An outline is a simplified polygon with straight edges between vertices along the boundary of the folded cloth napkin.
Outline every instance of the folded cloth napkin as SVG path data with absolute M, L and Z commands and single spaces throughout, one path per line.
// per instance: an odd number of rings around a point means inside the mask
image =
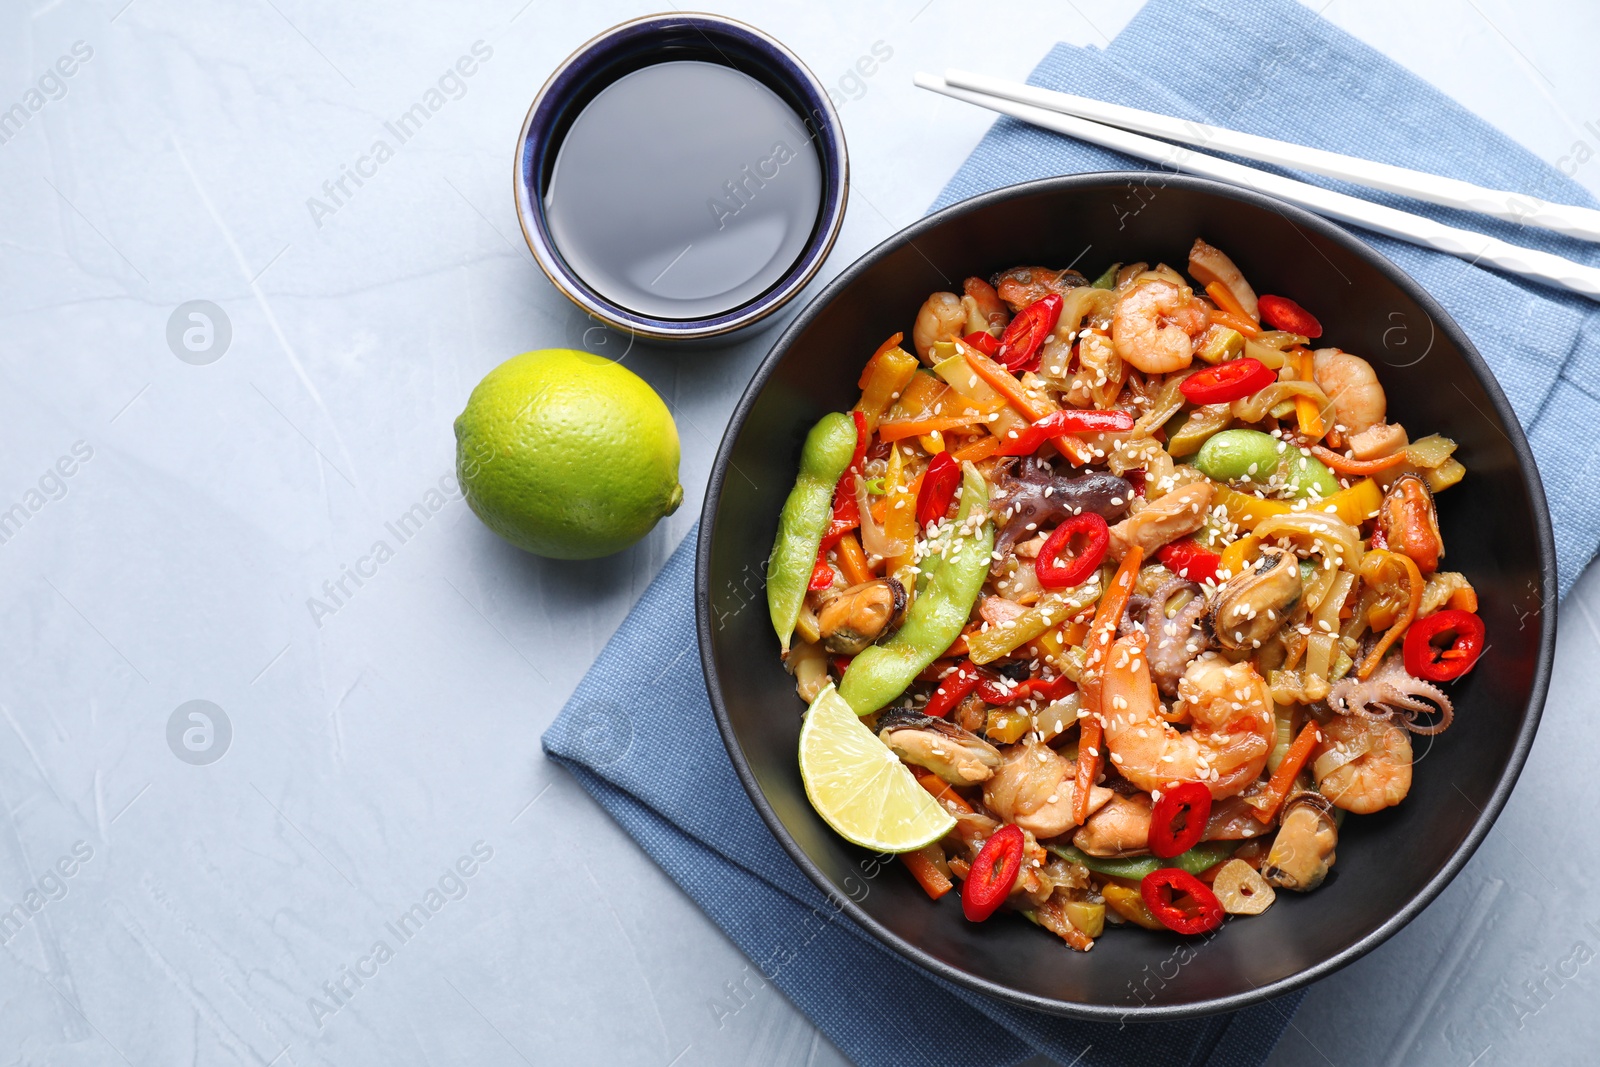
M 1105 51 L 1058 46 L 1040 63 L 1028 83 L 1443 175 L 1552 202 L 1597 206 L 1588 191 L 1419 79 L 1300 6 L 1285 0 L 1246 4 L 1209 0 L 1152 0 Z M 1600 546 L 1600 497 L 1591 488 L 1600 469 L 1600 304 L 1496 272 L 1448 255 L 1363 230 L 1358 233 L 1425 287 L 1467 332 L 1499 380 L 1531 442 L 1551 511 L 1556 541 L 1560 595 L 1565 595 Z M 938 197 L 936 209 L 995 187 L 1048 176 L 1106 170 L 1155 169 L 1140 160 L 1002 117 Z M 1600 247 L 1553 233 L 1296 172 L 1294 177 L 1598 266 Z M 1430 341 L 1428 325 L 1396 323 L 1403 328 L 1386 359 L 1421 358 Z
M 1231 1015 L 1163 1024 L 1091 1024 L 1038 1015 L 953 986 L 889 953 L 832 908 L 777 844 L 742 792 L 715 727 L 695 651 L 692 536 L 686 539 L 631 613 L 544 737 L 544 745 L 754 961 L 765 980 L 777 986 L 851 1059 L 864 1067 L 919 1062 L 1006 1066 L 1040 1053 L 1066 1064 L 1254 1065 L 1264 1061 L 1301 998 L 1296 993 Z M 1583 191 L 1411 75 L 1294 3 L 1223 4 L 1210 0 L 1152 0 L 1106 50 L 1055 47 L 1029 79 L 1037 84 L 1455 175 L 1553 200 L 1590 203 Z M 1600 502 L 1571 490 L 1595 465 L 1600 435 L 1569 430 L 1600 423 L 1600 336 L 1592 304 L 1475 268 L 1458 260 L 1374 236 L 1371 241 L 1437 295 L 1479 344 L 1530 432 L 1553 506 L 1564 592 L 1600 541 Z M 1123 157 L 1002 119 L 940 196 L 937 207 L 992 187 L 1046 175 L 1141 166 Z M 1473 225 L 1590 262 L 1594 253 L 1562 238 L 1474 219 Z M 640 691 L 652 695 L 649 715 L 632 715 Z M 696 767 L 692 782 L 671 768 Z M 1437 210 L 1396 199 L 1410 210 Z

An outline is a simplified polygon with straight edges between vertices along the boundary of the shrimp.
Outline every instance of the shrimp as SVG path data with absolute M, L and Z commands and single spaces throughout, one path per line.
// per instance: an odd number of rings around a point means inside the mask
M 932 348 L 935 343 L 953 341 L 961 336 L 966 324 L 967 314 L 960 297 L 948 292 L 939 292 L 931 295 L 921 307 L 913 325 L 912 340 L 917 353 L 926 364 L 933 365 Z
M 1031 740 L 1006 749 L 1004 762 L 984 784 L 983 795 L 985 805 L 1004 820 L 1013 823 L 1042 839 L 1058 836 L 1076 826 L 1073 811 L 1075 765 L 1046 745 Z M 1089 812 L 1094 812 L 1109 802 L 1114 794 L 1107 787 L 1091 786 Z
M 1206 653 L 1190 664 L 1179 684 L 1179 698 L 1193 721 L 1192 729 L 1182 733 L 1163 719 L 1141 634 L 1120 638 L 1111 648 L 1103 682 L 1101 715 L 1111 760 L 1124 777 L 1146 791 L 1158 791 L 1184 780 L 1205 783 L 1216 800 L 1238 794 L 1260 775 L 1274 740 L 1273 702 L 1266 683 L 1248 662 L 1232 664 L 1215 653 Z
M 1316 383 L 1329 397 L 1334 409 L 1334 420 L 1348 439 L 1386 420 L 1386 395 L 1371 365 L 1365 360 L 1336 348 L 1317 349 L 1314 354 L 1313 375 Z
M 1010 314 L 993 286 L 981 278 L 970 277 L 964 280 L 962 304 L 967 316 L 964 327 L 965 333 L 988 332 L 997 335 L 1009 322 Z
M 1407 795 L 1411 786 L 1413 755 L 1408 731 L 1392 722 L 1353 715 L 1336 715 L 1320 727 L 1324 738 L 1313 751 L 1313 772 L 1320 790 L 1337 807 L 1356 814 L 1369 814 L 1400 803 Z
M 1213 484 L 1204 480 L 1186 485 L 1148 504 L 1136 514 L 1117 523 L 1110 531 L 1110 555 L 1119 560 L 1135 545 L 1141 547 L 1147 556 L 1153 556 L 1156 550 L 1168 543 L 1197 530 L 1203 525 L 1213 493 Z
M 1112 857 L 1145 852 L 1148 848 L 1148 840 L 1153 810 L 1152 802 L 1148 794 L 1141 793 L 1131 797 L 1116 795 L 1105 806 L 1088 818 L 1072 839 L 1073 845 L 1091 856 Z
M 1118 302 L 1113 316 L 1112 333 L 1116 355 L 1137 369 L 1148 374 L 1164 374 L 1183 369 L 1192 363 L 1194 340 L 1210 325 L 1204 305 L 1194 297 L 1192 289 L 1160 278 L 1147 278 L 1133 284 Z

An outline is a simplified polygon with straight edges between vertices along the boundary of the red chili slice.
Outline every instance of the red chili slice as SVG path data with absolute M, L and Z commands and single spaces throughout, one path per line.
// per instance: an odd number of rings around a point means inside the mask
M 1151 853 L 1160 858 L 1173 858 L 1198 844 L 1205 830 L 1212 805 L 1212 798 L 1209 788 L 1199 782 L 1183 781 L 1163 791 L 1153 810 L 1148 840 L 1148 846 Z
M 1038 353 L 1044 341 L 1057 324 L 1064 302 L 1059 295 L 1051 293 L 1023 309 L 1008 325 L 1001 337 L 995 360 L 1010 371 L 1036 370 L 1038 366 Z
M 1193 875 L 1179 868 L 1163 868 L 1146 875 L 1140 885 L 1141 896 L 1153 916 L 1165 926 L 1181 934 L 1200 934 L 1216 928 L 1223 921 L 1224 911 L 1213 891 Z
M 961 467 L 948 452 L 941 452 L 934 455 L 923 478 L 916 504 L 916 515 L 918 526 L 924 529 L 931 523 L 939 521 L 945 517 L 956 490 L 961 483 L 962 475 Z
M 1082 583 L 1098 568 L 1109 547 L 1109 527 L 1105 519 L 1095 513 L 1085 513 L 1066 520 L 1046 539 L 1035 560 L 1035 572 L 1041 586 L 1050 589 L 1068 588 Z M 1084 547 L 1065 564 L 1057 558 L 1069 548 L 1072 541 L 1077 534 L 1086 537 Z
M 996 454 L 1004 456 L 1031 455 L 1046 442 L 1067 433 L 1123 432 L 1133 428 L 1135 420 L 1130 412 L 1115 409 L 1102 411 L 1064 409 L 1049 413 L 1025 429 L 1016 432 L 1017 436 L 1004 438 Z
M 979 331 L 967 335 L 962 338 L 963 342 L 990 357 L 996 356 L 1000 348 L 1000 341 L 991 334 L 984 331 Z
M 1279 296 L 1265 295 L 1258 298 L 1258 308 L 1261 319 L 1276 329 L 1301 335 L 1313 339 L 1321 336 L 1323 330 L 1319 321 L 1295 301 Z
M 1230 402 L 1253 394 L 1277 381 L 1277 373 L 1253 357 L 1241 357 L 1195 373 L 1182 381 L 1179 389 L 1189 401 L 1200 406 Z
M 1485 625 L 1477 614 L 1454 609 L 1444 609 L 1415 622 L 1407 630 L 1404 641 L 1403 654 L 1405 668 L 1413 676 L 1434 682 L 1451 681 L 1464 675 L 1474 667 L 1484 648 Z M 1443 646 L 1436 643 L 1437 638 L 1450 634 L 1450 644 Z
M 1052 702 L 1059 700 L 1075 691 L 1077 685 L 1064 675 L 1047 679 L 1042 677 L 1029 678 L 1008 687 L 1001 686 L 997 679 L 981 674 L 975 690 L 986 703 L 994 705 L 1010 705 L 1029 698 L 1035 698 Z
M 1181 577 L 1200 583 L 1214 580 L 1220 561 L 1219 554 L 1203 547 L 1192 537 L 1186 537 L 1163 546 L 1157 552 L 1157 559 L 1170 570 Z
M 825 550 L 837 544 L 844 534 L 860 525 L 859 507 L 855 493 L 856 480 L 862 467 L 871 438 L 863 411 L 856 410 L 851 412 L 857 431 L 855 450 L 850 464 L 840 479 L 835 492 L 831 517 L 821 542 L 821 547 Z
M 943 718 L 975 689 L 980 681 L 980 673 L 970 662 L 964 661 L 942 680 L 923 709 L 923 714 L 937 718 Z
M 1023 831 L 1015 825 L 1007 824 L 999 829 L 987 840 L 975 859 L 962 888 L 962 907 L 967 919 L 974 922 L 984 921 L 994 913 L 1010 894 L 1019 873 L 1025 844 Z

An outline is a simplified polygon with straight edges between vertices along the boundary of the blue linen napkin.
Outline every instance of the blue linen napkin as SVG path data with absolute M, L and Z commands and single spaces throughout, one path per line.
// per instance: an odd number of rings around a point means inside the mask
M 1297 993 L 1230 1015 L 1165 1024 L 1091 1024 L 1038 1015 L 951 985 L 901 960 L 837 913 L 780 848 L 742 792 L 715 727 L 695 651 L 692 535 L 685 540 L 616 634 L 544 737 L 545 751 L 569 770 L 758 966 L 847 1056 L 864 1067 L 918 1062 L 1008 1066 L 1040 1052 L 1064 1064 L 1150 1063 L 1252 1067 L 1265 1060 L 1302 997 Z M 1570 203 L 1593 203 L 1584 191 L 1416 78 L 1294 3 L 1221 4 L 1210 0 L 1152 0 L 1105 51 L 1057 46 L 1032 74 L 1029 82 L 1443 173 Z M 1600 422 L 1600 331 L 1594 305 L 1375 235 L 1367 238 L 1438 297 L 1479 345 L 1529 431 L 1554 511 L 1563 594 L 1600 542 L 1600 503 L 1577 491 L 1600 457 L 1600 436 L 1580 429 Z M 1047 175 L 1142 166 L 1123 157 L 1002 118 L 948 185 L 934 207 L 1004 184 Z M 1479 229 L 1590 263 L 1593 250 L 1556 236 L 1473 218 Z M 1448 218 L 1453 213 L 1389 197 L 1395 205 Z M 649 715 L 632 715 L 640 692 L 651 693 Z M 695 766 L 693 782 L 667 770 Z

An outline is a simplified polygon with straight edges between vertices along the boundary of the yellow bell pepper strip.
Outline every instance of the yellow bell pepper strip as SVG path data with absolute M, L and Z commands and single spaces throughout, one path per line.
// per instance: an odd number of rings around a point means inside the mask
M 1364 681 L 1374 672 L 1389 649 L 1415 619 L 1421 604 L 1424 581 L 1416 562 L 1401 553 L 1378 549 L 1368 551 L 1362 561 L 1359 572 L 1364 581 L 1376 585 L 1383 583 L 1383 571 L 1394 566 L 1402 567 L 1410 587 L 1407 604 L 1358 668 L 1357 677 Z
M 1302 434 L 1313 440 L 1320 440 L 1326 432 L 1326 425 L 1322 417 L 1319 405 L 1311 397 L 1297 396 L 1294 401 L 1298 427 Z M 1292 352 L 1297 378 L 1302 381 L 1314 382 L 1313 355 L 1309 350 L 1300 349 Z
M 904 624 L 891 637 L 862 651 L 852 660 L 839 685 L 839 693 L 860 716 L 878 710 L 902 694 L 908 685 L 960 636 L 989 571 L 995 533 L 989 513 L 987 482 L 972 464 L 964 464 L 961 508 L 945 539 L 936 543 L 943 548 L 922 558 L 917 596 L 907 611 Z
M 1333 514 L 1353 526 L 1358 526 L 1376 515 L 1384 497 L 1382 491 L 1372 479 L 1363 479 L 1349 487 L 1302 508 L 1297 508 L 1285 501 L 1259 498 L 1233 489 L 1219 483 L 1215 487 L 1212 504 L 1224 507 L 1230 521 L 1247 530 L 1252 530 L 1269 517 L 1290 514 L 1300 510 Z
M 770 618 L 783 650 L 786 654 L 818 556 L 822 538 L 830 519 L 835 488 L 855 454 L 858 433 L 853 417 L 835 411 L 824 416 L 808 434 L 802 448 L 799 475 L 780 513 L 777 534 L 767 568 L 767 592 Z
M 1107 884 L 1102 891 L 1108 905 L 1125 919 L 1147 929 L 1160 931 L 1167 929 L 1149 910 L 1145 904 L 1139 891 L 1115 884 Z
M 855 408 L 866 417 L 868 431 L 874 430 L 905 387 L 910 383 L 919 363 L 915 356 L 898 347 L 902 334 L 896 333 L 874 355 L 867 363 L 859 380 L 862 395 Z

